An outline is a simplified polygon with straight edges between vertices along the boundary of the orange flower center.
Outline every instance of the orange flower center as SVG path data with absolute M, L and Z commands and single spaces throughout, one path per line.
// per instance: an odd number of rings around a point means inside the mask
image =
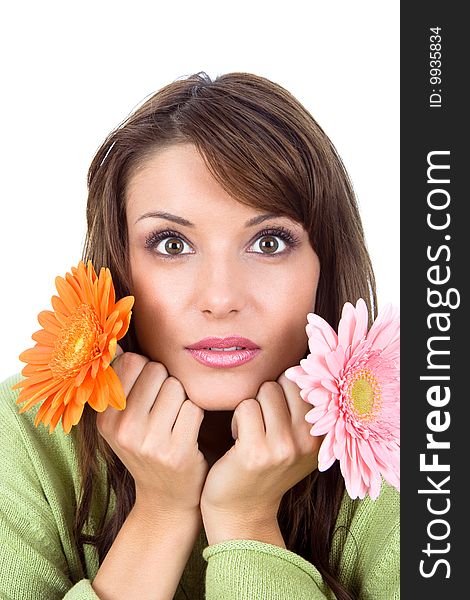
M 55 344 L 49 364 L 52 373 L 55 378 L 68 378 L 77 375 L 83 365 L 93 360 L 100 355 L 98 340 L 100 335 L 103 331 L 93 307 L 87 304 L 80 304 L 67 319 Z
M 379 383 L 371 371 L 366 369 L 361 369 L 354 374 L 352 379 L 349 383 L 348 390 L 348 394 L 351 400 L 352 405 L 357 417 L 362 420 L 370 420 L 374 418 L 380 410 L 381 400 L 381 388 Z

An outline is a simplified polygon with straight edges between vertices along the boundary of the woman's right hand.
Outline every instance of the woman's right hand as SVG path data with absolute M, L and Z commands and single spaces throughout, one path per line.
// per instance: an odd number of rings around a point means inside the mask
M 146 357 L 130 352 L 123 353 L 118 346 L 118 355 L 112 365 L 122 384 L 126 398 L 126 408 L 122 411 L 109 407 L 103 412 L 97 414 L 96 422 L 98 430 L 134 478 L 136 489 L 136 504 L 152 510 L 174 513 L 199 511 L 199 503 L 208 468 L 208 464 L 203 454 L 198 448 L 198 435 L 205 411 L 186 398 L 184 387 L 180 381 L 169 374 L 163 364 L 151 361 Z

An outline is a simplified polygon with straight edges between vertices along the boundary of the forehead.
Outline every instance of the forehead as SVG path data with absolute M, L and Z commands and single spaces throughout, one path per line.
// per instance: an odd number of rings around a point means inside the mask
M 141 163 L 130 176 L 126 191 L 126 209 L 129 222 L 134 223 L 142 214 L 160 210 L 183 216 L 188 220 L 194 222 L 206 219 L 214 220 L 225 219 L 247 220 L 254 216 L 266 212 L 240 203 L 227 192 L 213 177 L 207 168 L 203 159 L 193 144 L 178 144 L 157 151 Z

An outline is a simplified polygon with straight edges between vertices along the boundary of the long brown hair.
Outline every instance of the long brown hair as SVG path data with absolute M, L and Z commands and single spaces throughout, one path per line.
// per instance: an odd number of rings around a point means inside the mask
M 131 293 L 125 201 L 126 186 L 136 167 L 158 149 L 177 143 L 191 143 L 196 146 L 214 178 L 233 198 L 254 208 L 288 216 L 301 223 L 308 232 L 311 245 L 319 258 L 321 269 L 314 310 L 336 329 L 343 304 L 364 297 L 369 309 L 369 325 L 376 316 L 375 280 L 351 183 L 342 162 L 330 140 L 310 114 L 287 90 L 265 78 L 247 73 L 238 72 L 221 75 L 212 80 L 205 72 L 175 80 L 150 97 L 108 136 L 95 155 L 88 173 L 87 235 L 83 255 L 84 261 L 91 259 L 96 269 L 106 265 L 112 271 L 118 298 Z M 82 491 L 73 532 L 81 553 L 84 542 L 96 546 L 101 564 L 135 501 L 135 488 L 132 476 L 96 430 L 96 412 L 87 406 L 78 427 Z M 288 549 L 302 556 L 315 565 L 337 597 L 342 600 L 354 599 L 354 590 L 346 590 L 336 563 L 332 564 L 330 556 L 331 543 L 344 489 L 344 482 L 336 463 L 324 473 L 314 471 L 284 495 L 278 513 L 279 524 Z M 107 502 L 95 535 L 86 535 L 83 530 L 88 520 L 92 501 L 94 476 L 98 475 L 100 459 L 107 473 Z M 122 345 L 125 351 L 141 352 L 132 322 Z M 112 493 L 115 501 L 115 510 L 108 519 L 106 513 Z

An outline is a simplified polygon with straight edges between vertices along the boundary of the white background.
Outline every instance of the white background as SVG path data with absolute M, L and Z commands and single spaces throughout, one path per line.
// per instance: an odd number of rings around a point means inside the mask
M 56 275 L 63 275 L 80 260 L 85 234 L 86 172 L 94 153 L 109 132 L 149 95 L 176 78 L 203 70 L 212 77 L 231 71 L 246 71 L 262 75 L 284 86 L 305 105 L 333 141 L 352 179 L 360 207 L 366 238 L 377 278 L 379 305 L 389 302 L 399 305 L 399 2 L 349 1 L 245 1 L 230 2 L 202 0 L 181 2 L 84 0 L 76 4 L 47 0 L 5 3 L 0 15 L 0 47 L 2 59 L 1 130 L 1 204 L 2 224 L 0 242 L 2 265 L 0 304 L 2 332 L 0 381 L 24 367 L 17 357 L 19 353 L 35 344 L 29 336 L 40 328 L 36 313 L 49 308 Z

